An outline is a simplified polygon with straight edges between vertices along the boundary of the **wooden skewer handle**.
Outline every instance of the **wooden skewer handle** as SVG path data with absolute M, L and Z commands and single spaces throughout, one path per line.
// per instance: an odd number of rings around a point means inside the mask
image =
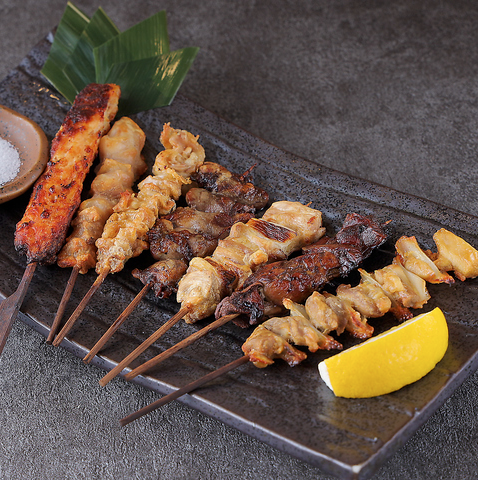
M 227 323 L 238 316 L 238 314 L 231 314 L 220 318 L 181 341 L 172 347 L 159 354 L 155 357 L 151 359 L 125 375 L 125 380 L 130 380 L 156 366 L 177 352 L 190 345 L 208 333 Z
M 67 305 L 70 298 L 79 273 L 79 267 L 75 266 L 72 270 L 64 292 L 58 308 L 57 312 L 46 341 L 48 345 L 52 343 L 57 332 L 64 314 Z
M 102 378 L 99 382 L 101 386 L 105 386 L 108 383 L 134 360 L 173 326 L 183 318 L 189 310 L 187 307 L 182 308 L 155 332 L 126 357 L 115 367 Z
M 128 306 L 120 315 L 93 347 L 83 359 L 84 363 L 90 363 L 95 356 L 113 335 L 117 330 L 124 322 L 140 302 L 150 289 L 152 285 L 147 283 L 131 302 Z
M 124 426 L 152 411 L 202 386 L 236 368 L 248 362 L 249 360 L 249 356 L 245 355 L 210 373 L 165 396 L 160 399 L 120 420 L 120 425 Z
M 11 330 L 14 321 L 19 311 L 24 299 L 37 264 L 36 262 L 29 263 L 26 268 L 21 281 L 17 289 L 14 294 L 4 300 L 0 305 L 0 354 L 1 354 Z
M 52 343 L 55 346 L 59 346 L 76 322 L 92 297 L 97 290 L 99 289 L 109 272 L 109 270 L 105 270 L 99 275 L 87 293 L 83 298 L 56 337 Z

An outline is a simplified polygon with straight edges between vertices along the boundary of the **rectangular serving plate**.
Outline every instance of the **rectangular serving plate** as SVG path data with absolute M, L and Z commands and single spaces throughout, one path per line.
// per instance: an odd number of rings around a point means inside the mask
M 368 479 L 430 416 L 478 366 L 478 332 L 476 313 L 478 309 L 478 280 L 469 280 L 452 286 L 430 285 L 432 298 L 423 311 L 439 306 L 444 311 L 450 327 L 450 345 L 445 357 L 431 373 L 418 382 L 390 395 L 364 400 L 337 399 L 319 378 L 317 364 L 331 353 L 317 352 L 293 369 L 280 362 L 264 370 L 247 364 L 195 393 L 182 397 L 180 401 L 268 444 L 341 478 Z M 335 171 L 281 150 L 234 126 L 179 94 L 170 107 L 142 113 L 133 117 L 148 135 L 144 153 L 150 167 L 161 146 L 159 136 L 164 122 L 199 135 L 209 161 L 215 161 L 240 174 L 254 164 L 255 183 L 269 191 L 272 201 L 287 199 L 309 204 L 321 210 L 329 235 L 337 231 L 348 212 L 370 215 L 383 222 L 390 221 L 390 240 L 362 266 L 369 271 L 389 264 L 393 257 L 393 244 L 400 235 L 415 235 L 422 247 L 434 249 L 432 234 L 443 226 L 478 246 L 478 218 L 452 209 Z M 224 326 L 166 361 L 156 370 L 133 381 L 162 394 L 166 394 L 242 355 L 241 345 L 250 333 L 231 324 Z M 37 121 L 51 141 L 70 107 L 48 85 L 39 72 L 48 54 L 50 42 L 46 39 L 37 45 L 14 71 L 0 85 L 0 102 Z M 143 286 L 130 274 L 133 268 L 142 268 L 153 262 L 146 252 L 128 263 L 122 272 L 109 277 L 61 346 L 81 359 Z M 158 300 L 150 292 L 93 364 L 108 371 L 179 309 L 174 299 Z M 38 332 L 47 335 L 70 272 L 55 266 L 37 268 L 19 317 Z M 14 250 L 13 239 L 16 222 L 20 219 L 28 201 L 28 193 L 0 207 L 0 224 L 3 234 L 0 239 L 0 294 L 5 297 L 13 293 L 23 274 L 26 262 Z M 132 364 L 132 369 L 204 326 L 209 319 L 194 325 L 178 324 Z M 72 311 L 94 281 L 95 272 L 79 276 L 66 316 Z M 370 321 L 378 333 L 397 323 L 390 316 Z M 350 338 L 340 338 L 345 347 L 354 344 Z M 357 275 L 352 275 L 345 283 L 357 282 Z

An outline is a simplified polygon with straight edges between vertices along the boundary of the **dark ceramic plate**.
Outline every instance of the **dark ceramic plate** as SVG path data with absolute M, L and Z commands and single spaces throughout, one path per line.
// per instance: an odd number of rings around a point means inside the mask
M 445 312 L 450 327 L 450 346 L 444 358 L 430 374 L 418 382 L 390 395 L 366 400 L 337 399 L 319 378 L 317 366 L 327 353 L 312 354 L 299 367 L 291 368 L 278 362 L 265 370 L 246 365 L 181 401 L 277 448 L 343 478 L 367 478 L 420 427 L 478 365 L 478 329 L 476 325 L 478 306 L 478 280 L 473 280 L 451 286 L 430 286 L 432 298 L 425 310 L 439 306 Z M 390 241 L 363 266 L 368 270 L 384 266 L 391 261 L 394 241 L 402 234 L 414 235 L 424 247 L 434 249 L 432 234 L 443 225 L 477 246 L 478 218 L 342 174 L 282 151 L 237 128 L 179 95 L 170 107 L 141 114 L 134 118 L 144 129 L 148 138 L 145 154 L 150 166 L 161 147 L 158 138 L 164 121 L 199 135 L 209 160 L 216 161 L 239 173 L 256 164 L 255 181 L 270 192 L 272 200 L 287 199 L 309 203 L 323 211 L 325 224 L 331 234 L 338 229 L 347 213 L 354 211 L 373 215 L 380 221 L 392 220 L 390 227 Z M 160 370 L 136 379 L 138 383 L 161 393 L 167 393 L 241 356 L 241 345 L 250 332 L 231 325 L 227 325 L 162 364 Z M 51 141 L 69 108 L 45 83 L 39 72 L 50 48 L 46 40 L 36 46 L 19 67 L 0 84 L 0 102 L 36 121 Z M 142 287 L 129 273 L 135 267 L 148 265 L 152 260 L 145 254 L 128 263 L 124 271 L 107 279 L 63 344 L 73 354 L 82 357 Z M 109 370 L 179 308 L 174 300 L 160 301 L 148 295 L 94 364 Z M 54 266 L 37 268 L 22 309 L 27 315 L 22 317 L 35 329 L 46 336 L 70 272 Z M 1 238 L 0 243 L 0 292 L 5 296 L 10 295 L 18 285 L 25 267 L 25 260 L 17 255 L 13 246 L 14 225 L 21 217 L 29 197 L 23 195 L 0 207 Z M 134 367 L 202 327 L 207 321 L 194 325 L 178 324 L 132 365 Z M 80 300 L 96 276 L 91 272 L 78 280 L 68 314 Z M 393 318 L 386 317 L 372 322 L 378 333 L 393 325 Z

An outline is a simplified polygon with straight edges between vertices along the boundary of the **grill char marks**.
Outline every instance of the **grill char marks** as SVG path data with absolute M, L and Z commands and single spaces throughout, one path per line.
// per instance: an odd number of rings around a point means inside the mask
M 45 171 L 35 184 L 31 198 L 24 215 L 17 225 L 15 236 L 15 248 L 26 255 L 28 263 L 37 262 L 44 264 L 54 263 L 58 252 L 64 243 L 70 222 L 80 203 L 84 180 L 95 158 L 101 137 L 109 130 L 110 124 L 116 114 L 120 91 L 117 85 L 90 84 L 78 94 L 60 129 L 52 141 L 50 158 Z
M 259 210 L 265 207 L 268 201 L 269 197 L 267 192 L 251 183 L 249 177 L 251 169 L 242 175 L 238 175 L 215 163 L 211 162 L 205 162 L 191 178 L 195 181 L 202 187 L 214 193 L 228 197 L 234 200 L 253 207 Z
M 218 306 L 215 313 L 217 319 L 232 314 L 242 315 L 234 321 L 241 326 L 253 325 L 263 320 L 268 316 L 282 312 L 282 302 L 286 298 L 299 303 L 303 301 L 313 292 L 322 289 L 334 278 L 347 275 L 354 269 L 377 247 L 385 241 L 386 235 L 381 226 L 369 218 L 356 214 L 349 214 L 346 219 L 342 228 L 333 239 L 326 239 L 303 249 L 304 253 L 294 258 L 261 266 L 245 281 L 242 288 L 223 300 Z

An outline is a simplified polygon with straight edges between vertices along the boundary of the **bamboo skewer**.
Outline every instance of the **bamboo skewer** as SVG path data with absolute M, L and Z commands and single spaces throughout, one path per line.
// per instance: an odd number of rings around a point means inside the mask
M 3 301 L 0 305 L 0 353 L 1 355 L 7 339 L 17 315 L 20 309 L 37 265 L 37 262 L 30 262 L 27 266 L 22 277 L 22 279 L 16 291 L 10 296 Z
M 244 355 L 224 366 L 198 379 L 150 404 L 120 420 L 120 425 L 124 426 L 162 406 L 184 395 L 193 391 L 215 379 L 244 364 L 249 361 L 249 355 Z
M 146 284 L 142 289 L 131 302 L 93 347 L 89 352 L 82 360 L 86 363 L 90 363 L 94 357 L 101 349 L 113 335 L 129 316 L 151 288 L 152 288 L 152 284 Z
M 238 316 L 238 314 L 231 314 L 220 318 L 181 341 L 172 347 L 159 354 L 155 357 L 151 359 L 125 375 L 125 380 L 130 380 L 152 368 L 158 365 L 163 361 L 184 348 L 185 348 L 204 336 L 208 333 L 216 329 L 232 320 Z
M 189 310 L 188 308 L 182 308 L 146 340 L 141 344 L 115 367 L 102 378 L 99 382 L 101 386 L 104 386 L 117 375 L 150 346 L 156 341 L 173 326 L 180 321 Z
M 60 325 L 61 319 L 62 319 L 67 305 L 70 298 L 80 270 L 79 266 L 74 266 L 71 273 L 61 300 L 54 320 L 52 325 L 48 336 L 46 341 L 48 345 L 52 343 Z
M 87 293 L 77 307 L 61 330 L 53 341 L 52 344 L 55 346 L 59 346 L 65 337 L 69 332 L 83 311 L 94 294 L 100 287 L 109 273 L 109 269 L 105 269 L 97 278 Z

